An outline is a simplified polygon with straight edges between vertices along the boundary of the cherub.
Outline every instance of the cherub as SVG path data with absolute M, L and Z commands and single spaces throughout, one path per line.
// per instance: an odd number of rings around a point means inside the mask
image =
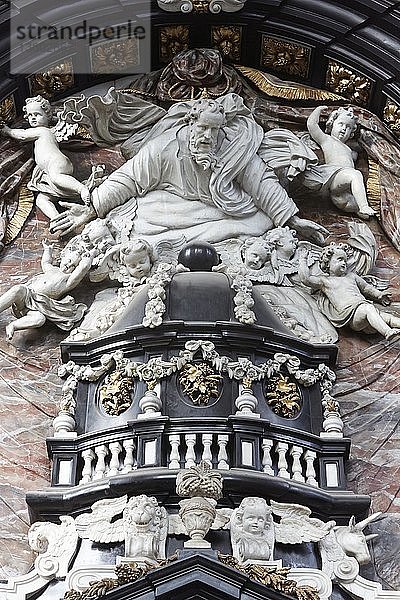
M 0 130 L 1 134 L 23 142 L 34 141 L 34 156 L 36 164 L 28 188 L 38 192 L 36 203 L 43 213 L 51 220 L 60 214 L 54 204 L 54 199 L 60 197 L 70 197 L 79 196 L 87 205 L 90 200 L 90 192 L 88 187 L 73 177 L 73 166 L 70 160 L 60 151 L 55 132 L 50 126 L 52 115 L 52 109 L 50 103 L 41 96 L 27 98 L 23 111 L 31 129 L 11 128 L 4 124 Z
M 233 511 L 230 522 L 232 548 L 234 557 L 241 562 L 248 560 L 254 561 L 259 560 L 266 561 L 272 559 L 273 549 L 275 538 L 271 507 L 266 502 L 263 498 L 253 497 L 246 497 L 242 501 L 239 507 Z
M 302 181 L 307 188 L 320 190 L 323 194 L 328 189 L 332 201 L 337 207 L 347 212 L 354 212 L 362 218 L 367 219 L 375 215 L 375 211 L 369 206 L 362 174 L 354 165 L 358 153 L 346 143 L 354 136 L 357 126 L 358 118 L 354 115 L 352 107 L 341 107 L 332 112 L 326 124 L 325 133 L 320 129 L 319 120 L 322 111 L 328 107 L 320 106 L 313 110 L 307 121 L 307 127 L 311 137 L 321 146 L 325 161 L 325 165 L 312 166 L 305 171 Z
M 317 301 L 319 308 L 335 327 L 342 327 L 348 324 L 354 331 L 379 332 L 388 340 L 400 335 L 400 319 L 390 314 L 378 310 L 368 298 L 386 305 L 390 303 L 389 295 L 369 284 L 361 277 L 348 269 L 348 260 L 352 253 L 349 245 L 332 243 L 321 252 L 319 264 L 322 274 L 311 274 L 307 262 L 307 248 L 299 248 L 299 276 L 302 283 L 320 292 Z
M 83 253 L 81 248 L 70 248 L 62 250 L 59 267 L 53 264 L 53 246 L 46 239 L 42 243 L 44 249 L 41 262 L 42 273 L 35 276 L 23 284 L 15 285 L 0 297 L 0 313 L 11 307 L 14 313 L 18 318 L 6 327 L 7 338 L 12 339 L 15 332 L 19 330 L 40 328 L 48 320 L 54 322 L 60 329 L 69 330 L 73 327 L 75 323 L 81 320 L 87 308 L 85 304 L 75 303 L 74 298 L 65 295 L 77 286 L 88 272 L 92 263 L 93 257 L 93 252 Z
M 130 240 L 110 247 L 104 255 L 96 270 L 91 273 L 90 279 L 93 281 L 100 281 L 106 278 L 115 279 L 126 285 L 136 282 L 140 283 L 149 275 L 152 267 L 156 259 L 156 254 L 151 245 L 144 240 L 139 239 Z
M 271 248 L 263 238 L 253 237 L 248 239 L 244 242 L 242 250 L 243 260 L 245 266 L 252 270 L 258 270 L 262 268 L 265 264 L 267 260 L 271 253 Z
M 298 245 L 298 240 L 296 236 L 296 231 L 287 227 L 277 227 L 266 233 L 265 239 L 271 248 L 270 269 L 270 275 L 269 282 L 278 285 L 293 285 L 287 276 L 297 273 L 298 268 L 295 256 Z

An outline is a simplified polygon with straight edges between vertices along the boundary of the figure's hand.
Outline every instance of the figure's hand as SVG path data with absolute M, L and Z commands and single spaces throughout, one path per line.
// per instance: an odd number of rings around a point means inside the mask
M 302 219 L 296 215 L 294 215 L 288 220 L 286 224 L 294 229 L 301 235 L 305 238 L 319 245 L 323 245 L 325 241 L 325 238 L 329 235 L 329 231 L 322 226 L 312 221 L 306 219 Z
M 42 245 L 45 250 L 47 249 L 51 251 L 53 250 L 54 246 L 54 244 L 48 240 L 47 239 L 43 239 L 42 241 Z
M 297 251 L 297 255 L 299 259 L 303 259 L 307 258 L 308 254 L 308 249 L 303 245 L 299 245 Z
M 97 214 L 92 206 L 83 205 L 74 203 L 64 202 L 60 202 L 60 205 L 66 208 L 67 210 L 54 218 L 51 221 L 49 229 L 51 233 L 59 233 L 60 237 L 62 237 L 74 231 L 81 226 L 96 218 Z
M 6 137 L 9 133 L 12 130 L 2 121 L 0 121 L 0 137 Z
M 385 306 L 387 306 L 391 304 L 391 299 L 392 301 L 391 294 L 387 292 L 383 292 L 380 297 L 378 302 Z

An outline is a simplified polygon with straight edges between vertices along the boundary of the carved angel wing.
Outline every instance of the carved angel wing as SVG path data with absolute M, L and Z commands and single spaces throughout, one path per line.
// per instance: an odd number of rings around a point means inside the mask
M 286 544 L 296 544 L 304 542 L 318 541 L 325 537 L 335 522 L 325 523 L 319 519 L 310 517 L 311 511 L 310 509 L 302 505 L 286 503 L 277 503 L 271 499 L 271 506 L 274 515 L 281 517 L 280 523 L 275 523 L 275 537 L 276 541 Z
M 171 535 L 188 535 L 187 531 L 185 527 L 179 514 L 169 514 L 168 517 L 168 533 Z
M 154 246 L 154 250 L 156 257 L 154 264 L 156 266 L 160 262 L 171 264 L 177 264 L 179 252 L 180 252 L 187 242 L 185 236 L 181 235 L 180 237 L 172 240 L 166 240 L 160 241 Z
M 95 263 L 95 268 L 90 273 L 89 277 L 91 282 L 98 282 L 102 281 L 108 277 L 112 280 L 116 280 L 121 281 L 121 264 L 119 260 L 119 251 L 122 244 L 114 244 L 106 253 L 95 258 L 94 265 Z
M 228 239 L 221 242 L 214 244 L 214 246 L 221 258 L 221 263 L 228 266 L 233 265 L 243 265 L 241 251 L 243 247 L 243 242 L 237 239 Z
M 225 508 L 227 509 L 217 509 L 215 518 L 211 527 L 211 529 L 215 530 L 224 529 L 229 529 L 230 520 L 231 514 L 232 516 L 233 509 Z
M 111 523 L 112 518 L 121 513 L 127 504 L 127 495 L 119 498 L 102 500 L 95 502 L 92 506 L 92 511 L 89 513 L 84 513 L 75 518 L 75 523 L 78 534 L 82 538 L 87 538 L 94 542 L 107 543 L 124 541 L 123 518 Z
M 65 141 L 67 141 L 77 133 L 79 126 L 77 123 L 69 123 L 63 120 L 58 119 L 57 123 L 52 129 L 52 130 L 58 143 Z

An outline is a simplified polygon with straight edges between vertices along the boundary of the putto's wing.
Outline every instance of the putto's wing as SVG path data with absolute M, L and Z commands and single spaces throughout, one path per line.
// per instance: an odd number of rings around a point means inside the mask
M 229 529 L 230 518 L 234 509 L 225 508 L 227 509 L 217 509 L 215 518 L 213 523 L 211 529 L 215 530 L 224 529 Z
M 92 506 L 91 512 L 78 515 L 75 520 L 76 530 L 81 538 L 87 538 L 93 541 L 103 543 L 107 543 L 119 541 L 123 541 L 124 537 L 123 528 L 123 519 L 111 523 L 112 518 L 121 513 L 125 508 L 127 501 L 127 495 L 119 498 L 102 500 L 95 502 Z
M 77 123 L 69 123 L 63 120 L 59 119 L 56 124 L 52 129 L 53 132 L 58 143 L 59 142 L 67 141 L 71 138 L 77 133 L 79 126 Z
M 168 240 L 160 241 L 154 246 L 154 250 L 156 257 L 155 264 L 162 262 L 170 264 L 177 264 L 179 252 L 180 252 L 187 242 L 185 236 L 181 235 L 180 237 L 172 240 Z
M 377 246 L 375 237 L 366 223 L 356 222 L 349 222 L 348 227 L 350 236 L 347 241 L 348 245 L 353 249 L 353 255 L 349 261 L 349 269 L 355 272 L 360 276 L 367 275 L 371 270 L 375 264 L 377 253 Z
M 188 533 L 183 523 L 179 514 L 169 514 L 168 517 L 168 533 L 171 535 L 188 535 Z
M 325 523 L 315 518 L 310 518 L 311 510 L 305 506 L 294 504 L 278 503 L 271 500 L 271 505 L 273 514 L 281 517 L 280 523 L 275 523 L 275 537 L 277 542 L 288 544 L 296 544 L 304 542 L 317 541 L 326 536 L 331 527 L 331 522 Z
M 243 265 L 243 262 L 241 253 L 243 246 L 243 242 L 237 239 L 228 239 L 218 243 L 214 244 L 214 246 L 220 256 L 222 264 L 227 266 L 234 265 Z
M 112 280 L 120 280 L 121 274 L 121 265 L 119 259 L 119 251 L 122 244 L 116 244 L 108 249 L 106 253 L 95 258 L 94 262 L 95 268 L 90 271 L 89 277 L 91 282 L 100 282 L 107 278 L 107 277 Z

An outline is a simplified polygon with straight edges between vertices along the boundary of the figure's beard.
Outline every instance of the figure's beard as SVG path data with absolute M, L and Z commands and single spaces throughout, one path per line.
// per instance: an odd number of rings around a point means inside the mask
M 200 152 L 194 149 L 191 149 L 191 156 L 193 160 L 205 170 L 208 169 L 212 169 L 212 170 L 216 167 L 217 163 L 217 157 L 212 151 L 208 152 Z

